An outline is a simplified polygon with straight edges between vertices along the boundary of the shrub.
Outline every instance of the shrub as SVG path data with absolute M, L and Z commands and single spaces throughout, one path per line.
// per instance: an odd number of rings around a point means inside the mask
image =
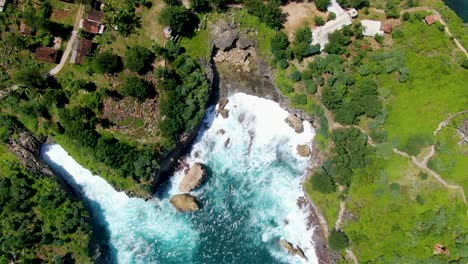
M 330 247 L 334 250 L 339 251 L 343 250 L 349 246 L 349 240 L 346 234 L 342 231 L 341 231 L 336 230 L 332 231 L 329 237 L 329 243 Z
M 375 38 L 375 39 L 379 44 L 383 44 L 384 38 L 384 36 L 379 34 L 376 34 L 374 38 Z
M 301 73 L 299 71 L 295 70 L 289 75 L 291 76 L 289 76 L 292 81 L 297 82 L 301 80 Z
M 279 61 L 279 66 L 281 69 L 285 69 L 288 68 L 289 64 L 287 60 L 285 59 L 283 59 Z
M 134 97 L 141 101 L 145 99 L 147 95 L 148 83 L 142 79 L 138 77 L 132 76 L 133 77 L 128 77 L 121 86 L 120 89 L 120 93 L 125 96 L 129 96 Z
M 150 51 L 143 47 L 136 45 L 138 46 L 131 47 L 126 51 L 125 56 L 123 60 L 125 67 L 135 72 L 143 72 L 146 68 L 147 70 L 149 65 L 151 62 L 151 55 Z
M 335 192 L 336 188 L 336 184 L 334 182 L 332 177 L 324 172 L 318 172 L 311 178 L 312 186 L 313 188 L 318 191 L 322 193 L 331 193 Z
M 409 13 L 408 12 L 404 12 L 406 13 L 403 13 L 402 17 L 403 21 L 408 21 L 411 17 Z
M 314 80 L 304 80 L 303 82 L 305 86 L 306 92 L 309 94 L 315 94 L 317 90 L 317 87 Z
M 315 16 L 314 18 L 314 22 L 316 26 L 321 26 L 325 24 L 325 20 L 321 17 L 319 16 Z
M 97 56 L 93 59 L 91 66 L 93 70 L 94 71 L 98 73 L 112 73 L 120 71 L 122 66 L 121 58 L 117 55 L 113 54 L 112 51 L 108 50 L 95 55 Z
M 316 6 L 319 11 L 326 11 L 327 7 L 330 2 L 330 0 L 316 0 L 315 3 Z
M 327 17 L 327 21 L 333 20 L 336 19 L 336 14 L 332 12 L 330 12 Z
M 304 94 L 293 94 L 290 98 L 291 103 L 294 105 L 303 105 L 307 104 L 307 96 Z
M 176 35 L 181 35 L 183 36 L 190 35 L 193 31 L 195 27 L 198 23 L 198 18 L 192 13 L 187 9 L 181 6 L 166 6 L 161 11 L 158 18 L 160 23 L 165 26 L 169 26 Z
M 464 59 L 462 63 L 461 64 L 462 67 L 466 69 L 468 69 L 468 59 Z

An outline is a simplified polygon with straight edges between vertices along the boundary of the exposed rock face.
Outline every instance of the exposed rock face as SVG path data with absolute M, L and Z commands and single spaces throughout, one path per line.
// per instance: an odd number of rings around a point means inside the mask
M 221 20 L 212 26 L 210 32 L 212 45 L 222 51 L 224 51 L 234 46 L 235 42 L 239 36 L 239 30 L 234 27 L 234 25 L 228 24 L 225 20 Z
M 301 119 L 296 116 L 292 114 L 291 113 L 285 121 L 289 124 L 287 125 L 291 126 L 294 129 L 296 133 L 300 133 L 303 132 L 303 127 Z
M 222 98 L 218 101 L 219 107 L 218 105 L 218 110 L 220 110 L 224 109 L 227 104 L 228 104 L 229 100 L 226 98 Z
M 245 50 L 237 48 L 235 48 L 228 51 L 218 51 L 213 59 L 216 63 L 223 62 L 228 62 L 233 65 L 239 68 L 240 68 L 245 72 L 251 72 L 250 61 L 248 58 L 251 54 L 251 50 Z
M 217 131 L 217 135 L 218 134 L 224 135 L 226 131 L 223 129 L 221 129 Z
M 180 191 L 183 192 L 187 193 L 201 185 L 206 175 L 206 171 L 202 164 L 198 163 L 195 163 L 184 177 L 180 183 L 179 186 Z
M 199 209 L 198 203 L 195 197 L 187 193 L 183 194 L 177 194 L 171 197 L 170 202 L 179 212 L 188 212 L 200 210 Z
M 457 132 L 460 137 L 460 141 L 459 144 L 468 144 L 468 118 L 467 120 L 463 120 L 465 121 L 457 128 Z
M 236 47 L 241 48 L 239 49 L 244 49 L 244 50 L 255 46 L 255 43 L 253 39 L 249 37 L 244 34 L 241 34 L 238 39 L 236 43 Z
M 305 259 L 307 259 L 304 254 L 303 250 L 299 247 L 294 248 L 292 244 L 289 242 L 283 239 L 281 240 L 280 241 L 280 246 L 284 249 L 291 255 L 297 255 Z
M 222 115 L 221 116 L 225 119 L 229 117 L 229 110 L 227 109 L 221 109 L 223 110 L 218 110 L 218 113 Z

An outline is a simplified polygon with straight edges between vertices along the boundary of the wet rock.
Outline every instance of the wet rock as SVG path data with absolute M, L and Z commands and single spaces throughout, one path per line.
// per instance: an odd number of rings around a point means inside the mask
M 179 188 L 181 192 L 185 192 L 187 193 L 201 185 L 206 175 L 206 171 L 202 164 L 198 163 L 195 163 L 190 169 L 186 175 L 183 178 L 179 185 Z
M 311 152 L 311 150 L 309 146 L 305 145 L 298 145 L 297 147 L 297 151 L 300 156 L 302 157 L 306 157 L 310 156 Z
M 171 197 L 170 199 L 170 203 L 175 207 L 177 211 L 182 212 L 187 212 L 196 211 L 200 209 L 198 205 L 198 203 L 195 197 L 187 193 L 183 193 L 185 194 L 177 194 Z
M 225 107 L 229 102 L 230 101 L 226 98 L 221 98 L 218 102 L 218 110 L 221 110 L 225 108 Z
M 285 120 L 288 125 L 294 129 L 296 133 L 300 133 L 303 132 L 303 127 L 301 119 L 295 115 L 291 114 L 290 114 L 286 120 Z
M 225 119 L 229 117 L 229 110 L 227 109 L 221 109 L 223 110 L 219 110 L 218 113 Z
M 217 131 L 217 134 L 224 135 L 226 131 L 223 129 L 221 129 Z
M 229 146 L 230 142 L 230 138 L 228 138 L 224 143 L 224 147 L 227 148 Z
M 305 259 L 307 259 L 302 249 L 299 247 L 294 248 L 292 244 L 286 240 L 282 239 L 281 241 L 280 239 L 280 246 L 288 252 L 288 254 L 293 255 L 293 256 L 296 255 L 301 257 Z

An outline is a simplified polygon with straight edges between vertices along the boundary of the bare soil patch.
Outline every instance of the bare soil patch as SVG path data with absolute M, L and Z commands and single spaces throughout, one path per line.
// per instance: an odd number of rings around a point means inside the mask
M 284 25 L 286 31 L 289 38 L 292 39 L 294 34 L 295 30 L 305 25 L 313 26 L 313 18 L 317 15 L 324 16 L 324 14 L 317 10 L 313 3 L 301 3 L 291 2 L 286 5 L 282 7 L 282 11 L 288 14 L 287 19 Z

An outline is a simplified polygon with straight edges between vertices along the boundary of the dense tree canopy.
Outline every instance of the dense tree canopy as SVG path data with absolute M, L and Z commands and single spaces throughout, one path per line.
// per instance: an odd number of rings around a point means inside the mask
M 121 58 L 117 55 L 113 54 L 111 50 L 107 50 L 105 51 L 97 54 L 95 58 L 92 61 L 92 62 L 91 66 L 94 71 L 98 73 L 112 73 L 117 72 L 121 70 L 122 66 Z
M 126 78 L 126 79 L 121 86 L 119 91 L 122 95 L 126 96 L 130 96 L 136 98 L 141 101 L 145 99 L 147 96 L 149 85 L 146 81 L 138 77 L 134 76 L 131 76 Z
M 261 21 L 270 27 L 274 29 L 279 29 L 283 27 L 283 24 L 286 18 L 286 14 L 282 12 L 281 7 L 281 1 L 277 0 L 273 0 L 269 1 L 265 4 L 260 0 L 246 0 L 245 3 L 245 7 L 249 13 L 260 18 Z
M 139 45 L 128 48 L 123 59 L 124 66 L 129 69 L 135 72 L 139 72 L 140 73 L 148 69 L 152 59 L 152 55 L 150 51 L 147 49 L 141 46 L 140 47 Z
M 165 26 L 169 26 L 171 29 L 174 35 L 178 35 L 185 36 L 192 34 L 193 30 L 194 30 L 198 23 L 198 18 L 187 9 L 182 6 L 173 6 L 169 5 L 169 6 L 164 7 L 160 14 L 158 18 L 160 23 Z

